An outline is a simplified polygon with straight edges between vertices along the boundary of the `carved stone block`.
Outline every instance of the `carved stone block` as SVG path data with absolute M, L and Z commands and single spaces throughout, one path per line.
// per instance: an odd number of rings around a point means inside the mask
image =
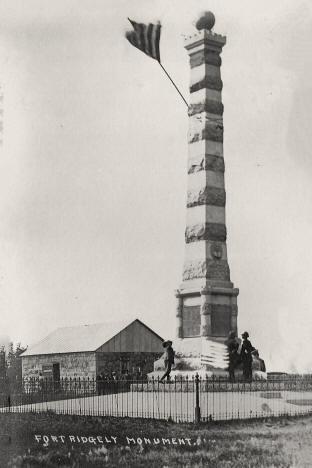
M 187 207 L 191 207 L 201 205 L 212 205 L 217 206 L 224 207 L 226 202 L 226 194 L 224 189 L 213 187 L 205 186 L 207 187 L 202 188 L 198 190 L 189 190 L 187 194 Z
M 223 104 L 219 101 L 218 101 L 206 99 L 202 102 L 191 104 L 189 105 L 188 114 L 190 116 L 192 116 L 196 114 L 204 112 L 208 112 L 212 114 L 221 115 L 219 116 L 223 115 L 223 111 L 224 109 Z
M 194 68 L 201 65 L 205 63 L 206 64 L 214 65 L 220 67 L 222 62 L 219 52 L 211 50 L 206 50 L 204 49 L 195 53 L 190 56 L 190 64 L 191 68 Z
M 203 260 L 197 260 L 189 261 L 184 264 L 183 279 L 184 281 L 199 278 L 203 278 L 219 280 L 228 281 L 230 280 L 230 272 L 228 264 L 226 260 L 219 260 L 205 259 Z
M 223 142 L 223 124 L 221 119 L 217 120 L 207 119 L 204 124 L 204 128 L 200 129 L 195 129 L 190 131 L 189 143 L 194 143 L 201 140 L 209 140 L 217 142 Z
M 222 80 L 219 77 L 211 75 L 206 75 L 205 78 L 195 83 L 190 86 L 190 92 L 192 93 L 204 88 L 206 88 L 221 91 L 223 86 Z
M 185 239 L 186 243 L 193 242 L 200 240 L 224 241 L 226 240 L 226 227 L 224 224 L 216 223 L 207 223 L 203 224 L 198 224 L 191 226 L 186 227 L 185 235 Z

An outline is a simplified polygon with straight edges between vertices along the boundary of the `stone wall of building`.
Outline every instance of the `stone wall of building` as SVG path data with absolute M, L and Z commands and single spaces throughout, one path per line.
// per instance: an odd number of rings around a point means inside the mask
M 139 372 L 144 376 L 148 373 L 153 371 L 154 361 L 158 359 L 163 353 L 152 353 L 136 352 L 132 353 L 128 352 L 112 353 L 104 353 L 96 352 L 97 370 L 97 374 L 103 373 L 109 376 L 112 372 L 116 372 L 117 376 L 121 376 L 127 372 L 135 378 Z
M 60 372 L 60 378 L 96 378 L 96 362 L 95 353 L 91 352 L 82 352 L 80 353 L 57 354 L 45 355 L 26 356 L 22 358 L 22 373 L 23 377 L 38 377 L 41 375 L 44 377 L 53 377 L 53 364 L 59 364 Z
M 83 353 L 56 354 L 48 355 L 26 356 L 22 358 L 22 374 L 24 378 L 35 378 L 40 376 L 53 378 L 53 364 L 59 364 L 60 370 L 60 378 L 95 378 L 98 374 L 103 372 L 108 375 L 115 371 L 118 377 L 127 372 L 135 377 L 140 372 L 141 375 L 145 375 L 153 370 L 154 361 L 158 359 L 162 353 L 136 352 L 105 353 L 99 352 L 95 353 L 89 352 Z

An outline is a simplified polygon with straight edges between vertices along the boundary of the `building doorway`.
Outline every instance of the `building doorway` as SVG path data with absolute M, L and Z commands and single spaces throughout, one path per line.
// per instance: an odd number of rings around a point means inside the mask
M 130 374 L 129 373 L 130 367 L 129 365 L 130 363 L 130 358 L 128 357 L 121 357 L 120 360 L 120 374 L 121 376 Z
M 56 381 L 60 381 L 60 364 L 58 363 L 53 363 L 53 380 Z

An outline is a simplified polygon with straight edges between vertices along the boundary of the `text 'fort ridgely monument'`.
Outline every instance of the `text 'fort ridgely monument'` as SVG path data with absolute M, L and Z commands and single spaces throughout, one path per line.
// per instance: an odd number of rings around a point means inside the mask
M 185 239 L 185 258 L 183 270 L 183 282 L 176 291 L 177 303 L 177 333 L 176 348 L 182 357 L 206 355 L 206 369 L 218 367 L 218 361 L 223 348 L 217 343 L 224 343 L 230 330 L 237 331 L 237 298 L 239 291 L 230 280 L 230 271 L 228 263 L 226 239 L 227 235 L 225 213 L 226 196 L 224 180 L 223 129 L 223 107 L 222 100 L 221 59 L 220 55 L 227 38 L 211 31 L 215 21 L 213 14 L 209 12 L 202 15 L 196 23 L 197 33 L 185 39 L 185 47 L 189 55 L 191 72 L 189 117 L 187 209 Z

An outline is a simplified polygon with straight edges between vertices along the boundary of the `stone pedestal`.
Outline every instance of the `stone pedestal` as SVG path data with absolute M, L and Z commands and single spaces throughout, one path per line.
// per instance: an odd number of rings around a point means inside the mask
M 195 378 L 196 374 L 198 374 L 200 378 L 204 380 L 214 377 L 218 378 L 220 377 L 228 379 L 229 375 L 227 369 L 216 365 L 211 365 L 203 364 L 200 356 L 193 353 L 177 352 L 175 363 L 172 369 L 170 376 L 171 381 L 183 379 L 183 380 Z M 165 366 L 163 357 L 154 362 L 154 371 L 148 374 L 148 380 L 154 379 L 156 381 L 162 377 L 165 371 Z M 261 371 L 259 367 L 258 360 L 254 359 L 252 366 L 252 370 L 253 380 L 266 380 L 267 377 L 266 373 Z M 235 372 L 235 377 L 236 381 L 243 381 L 243 374 L 242 365 L 239 365 Z

